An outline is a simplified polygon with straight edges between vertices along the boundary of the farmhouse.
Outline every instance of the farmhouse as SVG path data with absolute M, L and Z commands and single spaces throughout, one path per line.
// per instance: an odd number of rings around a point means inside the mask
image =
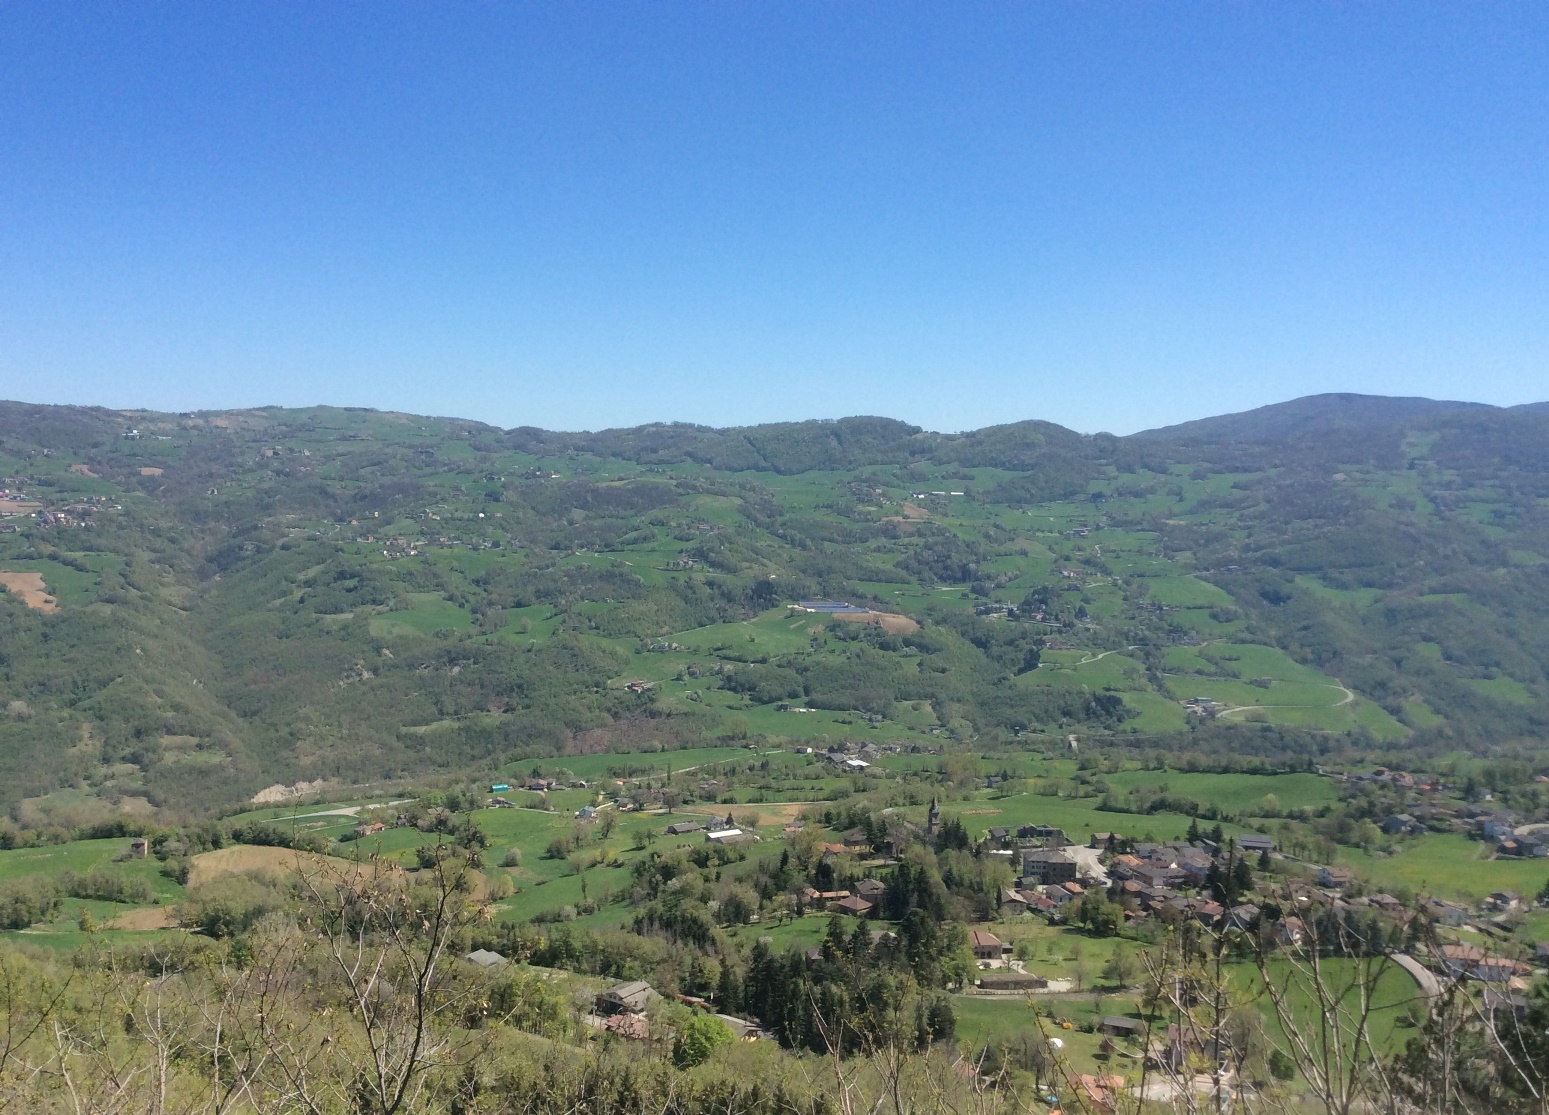
M 1344 889 L 1353 881 L 1353 874 L 1348 868 L 1333 866 L 1321 867 L 1317 877 L 1318 886 L 1335 889 Z
M 998 961 L 1011 952 L 1011 946 L 1002 942 L 993 934 L 986 931 L 974 930 L 971 934 L 971 943 L 973 954 L 977 960 L 989 960 Z
M 702 831 L 705 825 L 698 821 L 681 821 L 668 826 L 665 831 L 669 835 L 684 835 Z
M 860 897 L 874 903 L 881 900 L 886 892 L 886 884 L 874 878 L 864 878 L 856 883 L 854 889 L 856 894 Z
M 873 903 L 853 895 L 839 900 L 836 904 L 837 909 L 852 916 L 861 917 L 868 915 L 873 910 Z
M 660 995 L 645 981 L 629 981 L 617 984 L 598 994 L 596 1001 L 597 1012 L 606 1015 L 643 1012 L 653 1003 L 660 999 Z

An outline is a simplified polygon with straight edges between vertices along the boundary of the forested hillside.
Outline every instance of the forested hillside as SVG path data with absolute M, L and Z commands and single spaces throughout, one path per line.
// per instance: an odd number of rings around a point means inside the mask
M 879 417 L 719 430 L 675 424 L 578 435 L 360 410 L 274 408 L 188 415 L 0 404 L 0 702 L 0 791 L 11 808 L 207 808 L 296 780 L 370 781 L 436 769 L 471 771 L 520 756 L 770 737 L 1023 740 L 1028 747 L 1107 746 L 1272 756 L 1282 760 L 1540 748 L 1549 714 L 1549 412 L 1339 397 L 1119 439 L 1030 421 L 948 437 Z M 791 608 L 812 599 L 846 602 L 858 610 L 836 616 Z

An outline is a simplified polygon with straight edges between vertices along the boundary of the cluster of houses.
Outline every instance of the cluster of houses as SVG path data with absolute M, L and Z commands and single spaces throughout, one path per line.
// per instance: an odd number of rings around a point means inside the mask
M 1463 833 L 1491 845 L 1497 856 L 1515 858 L 1549 858 L 1549 825 L 1529 824 L 1512 811 L 1488 801 L 1458 806 L 1435 795 L 1447 788 L 1436 776 L 1378 767 L 1368 772 L 1348 772 L 1318 768 L 1320 773 L 1347 783 L 1375 785 L 1400 795 L 1400 809 L 1378 821 L 1378 827 L 1388 836 L 1415 836 L 1430 832 L 1450 832 Z M 1549 775 L 1534 775 L 1534 782 L 1549 783 Z
M 803 889 L 801 896 L 806 906 L 811 909 L 825 909 L 858 917 L 868 916 L 885 900 L 886 886 L 882 881 L 868 877 L 860 880 L 854 884 L 853 889 L 822 891 L 810 886 Z
M 712 818 L 708 821 L 693 819 L 680 820 L 667 826 L 664 831 L 667 836 L 681 836 L 703 833 L 705 843 L 731 845 L 758 841 L 759 837 L 755 833 L 746 832 L 737 826 L 732 816 L 728 814 L 724 819 Z
M 49 507 L 29 496 L 22 489 L 18 478 L 0 478 L 0 518 L 34 518 L 38 526 L 85 527 L 91 525 L 93 512 L 109 502 L 107 497 L 78 497 L 70 503 L 61 506 Z M 10 533 L 17 529 L 16 525 L 7 523 L 5 532 Z M 72 466 L 73 471 L 81 470 L 85 466 Z

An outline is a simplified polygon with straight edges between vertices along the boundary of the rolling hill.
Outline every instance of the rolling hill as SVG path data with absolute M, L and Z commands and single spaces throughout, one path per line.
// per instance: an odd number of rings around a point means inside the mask
M 994 739 L 1058 749 L 1072 733 L 1097 746 L 1276 756 L 1295 762 L 1358 752 L 1371 757 L 1541 748 L 1549 714 L 1549 413 L 1422 400 L 1324 396 L 1119 439 L 1030 421 L 948 436 L 880 417 L 716 429 L 681 424 L 568 434 L 358 409 L 278 408 L 181 414 L 0 403 L 0 794 L 11 809 L 63 816 L 106 810 L 206 810 L 294 780 L 376 781 L 431 770 L 477 770 L 524 755 L 712 744 L 774 738 Z M 837 615 L 791 605 L 833 599 L 866 610 Z

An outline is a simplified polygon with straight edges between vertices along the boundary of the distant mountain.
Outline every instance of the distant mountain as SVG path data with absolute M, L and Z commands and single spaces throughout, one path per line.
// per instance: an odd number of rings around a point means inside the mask
M 1480 403 L 1435 400 L 1419 397 L 1392 397 L 1345 393 L 1329 393 L 1303 397 L 1242 412 L 1211 417 L 1141 432 L 1133 436 L 1143 438 L 1163 438 L 1188 442 L 1277 441 L 1299 437 L 1311 432 L 1392 425 L 1449 411 L 1499 409 Z

